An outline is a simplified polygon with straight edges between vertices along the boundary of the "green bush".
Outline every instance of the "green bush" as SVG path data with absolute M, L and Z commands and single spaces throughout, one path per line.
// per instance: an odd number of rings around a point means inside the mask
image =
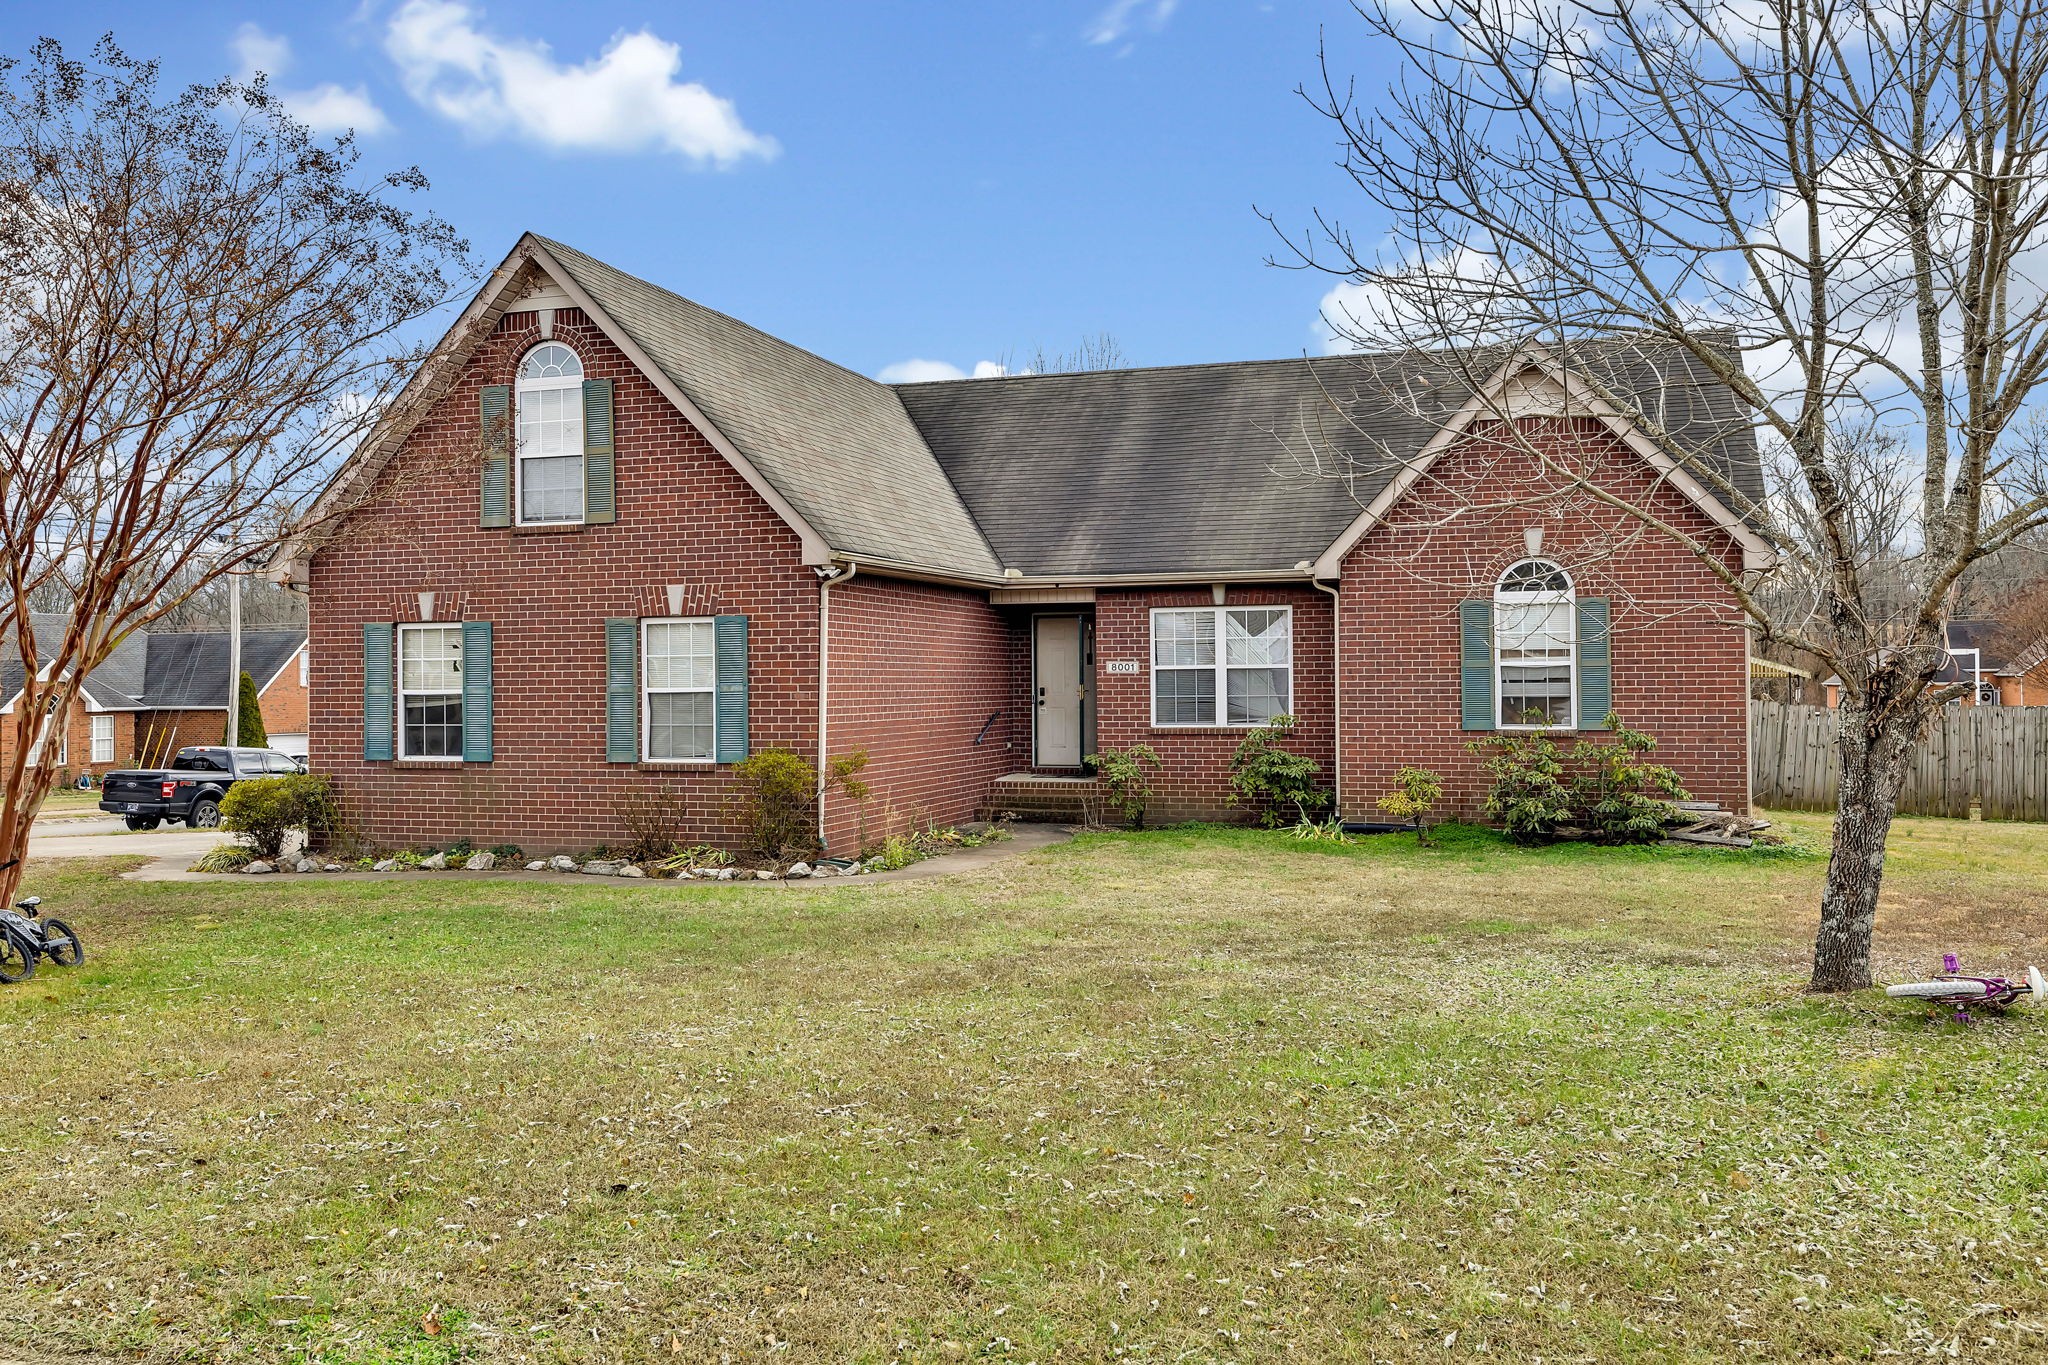
M 304 832 L 308 846 L 317 846 L 333 835 L 339 823 L 338 810 L 331 786 L 324 776 L 300 774 L 287 776 L 237 781 L 223 796 L 220 803 L 222 826 L 240 837 L 262 859 L 273 859 L 281 854 L 288 835 L 295 830 Z
M 815 856 L 819 846 L 816 827 L 818 776 L 814 766 L 792 750 L 770 747 L 733 766 L 737 785 L 729 804 L 747 831 L 747 851 L 777 864 Z
M 1282 824 L 1284 808 L 1291 806 L 1296 822 L 1311 821 L 1314 814 L 1331 805 L 1332 795 L 1319 783 L 1320 765 L 1311 759 L 1279 747 L 1295 726 L 1295 718 L 1284 714 L 1244 736 L 1230 763 L 1231 804 L 1256 811 L 1261 824 L 1271 828 Z
M 1648 734 L 1630 729 L 1612 712 L 1604 720 L 1614 739 L 1608 742 L 1580 741 L 1572 757 L 1582 766 L 1571 785 L 1579 820 L 1595 841 L 1614 844 L 1643 843 L 1660 839 L 1665 825 L 1675 813 L 1674 801 L 1689 799 L 1675 771 L 1670 767 L 1645 761 L 1645 756 L 1654 750 L 1658 742 Z
M 261 710 L 260 697 L 255 680 L 246 670 L 240 674 L 238 689 L 238 702 L 237 741 L 242 747 L 268 747 L 269 741 Z
M 1125 749 L 1107 748 L 1087 757 L 1085 762 L 1094 768 L 1106 789 L 1108 804 L 1126 817 L 1135 829 L 1143 829 L 1145 811 L 1151 791 L 1152 776 L 1163 770 L 1163 763 L 1156 751 L 1148 745 L 1138 744 Z
M 1414 825 L 1421 845 L 1428 845 L 1426 817 L 1442 793 L 1442 778 L 1431 770 L 1411 765 L 1403 765 L 1396 774 L 1394 790 L 1377 799 L 1377 806 L 1384 813 Z
M 1539 731 L 1525 734 L 1500 734 L 1470 745 L 1475 752 L 1492 752 L 1484 765 L 1492 779 L 1484 808 L 1487 816 L 1501 827 L 1513 842 L 1526 845 L 1545 843 L 1555 836 L 1558 827 L 1569 823 L 1573 816 L 1572 793 L 1566 780 L 1563 754 L 1547 734 Z

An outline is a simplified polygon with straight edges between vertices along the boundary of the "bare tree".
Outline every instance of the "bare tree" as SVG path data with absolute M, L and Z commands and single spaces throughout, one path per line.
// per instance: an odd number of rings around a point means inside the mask
M 65 714 L 82 681 L 132 631 L 163 619 L 227 573 L 248 570 L 284 538 L 297 511 L 373 424 L 418 398 L 410 377 L 432 356 L 405 338 L 411 325 L 446 302 L 467 265 L 467 246 L 439 219 L 398 207 L 397 198 L 426 188 L 417 169 L 358 181 L 353 140 L 316 144 L 257 81 L 159 94 L 157 71 L 103 40 L 85 64 L 46 38 L 27 59 L 0 62 L 0 590 L 0 648 L 24 679 L 9 717 L 13 743 L 0 772 L 0 898 L 14 894 L 30 824 L 57 774 L 35 760 L 46 717 Z M 62 623 L 53 631 L 30 628 L 35 605 L 55 605 Z M 331 517 L 346 517 L 361 501 L 337 499 Z
M 1043 344 L 1035 345 L 1028 360 L 1014 361 L 1007 353 L 1001 363 L 1005 374 L 1042 374 L 1116 370 L 1130 365 L 1117 339 L 1107 331 L 1084 335 L 1072 351 L 1048 351 Z
M 1815 945 L 1814 989 L 1866 987 L 1888 832 L 1908 757 L 1943 689 L 1929 686 L 1945 660 L 1944 624 L 1973 565 L 2032 534 L 2048 516 L 2040 447 L 2023 430 L 2048 371 L 2048 126 L 2048 10 L 1993 0 L 1354 0 L 1370 34 L 1405 57 L 1402 81 L 1375 101 L 1359 102 L 1325 48 L 1321 88 L 1309 97 L 1339 130 L 1348 176 L 1376 212 L 1364 245 L 1333 215 L 1291 245 L 1300 262 L 1341 276 L 1332 327 L 1359 349 L 1466 347 L 1476 339 L 1534 340 L 1567 359 L 1617 347 L 1679 356 L 1733 388 L 1781 479 L 1777 497 L 1750 497 L 1631 386 L 1603 382 L 1599 364 L 1578 367 L 1588 387 L 1770 540 L 1795 591 L 1773 590 L 1646 510 L 1579 481 L 1572 491 L 1685 546 L 1724 581 L 1760 645 L 1788 645 L 1823 660 L 1842 680 L 1840 798 Z

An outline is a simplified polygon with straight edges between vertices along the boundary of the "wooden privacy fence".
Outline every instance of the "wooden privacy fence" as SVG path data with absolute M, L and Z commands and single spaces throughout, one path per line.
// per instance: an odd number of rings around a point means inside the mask
M 2048 707 L 1948 706 L 1935 718 L 1912 758 L 1898 807 L 1902 813 L 1964 817 L 1975 800 L 1986 819 L 2048 821 Z M 1827 708 L 1757 700 L 1751 702 L 1753 794 L 1758 805 L 1787 809 L 1830 810 L 1835 806 L 1839 777 L 1836 712 Z

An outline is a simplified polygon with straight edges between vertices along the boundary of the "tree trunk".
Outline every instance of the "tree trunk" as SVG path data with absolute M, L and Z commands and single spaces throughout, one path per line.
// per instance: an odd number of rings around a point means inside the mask
M 1919 707 L 1896 708 L 1874 716 L 1865 706 L 1845 697 L 1841 706 L 1838 748 L 1842 764 L 1836 818 L 1815 949 L 1811 989 L 1820 993 L 1867 989 L 1872 983 L 1870 961 L 1873 930 L 1884 865 L 1887 838 L 1921 718 Z

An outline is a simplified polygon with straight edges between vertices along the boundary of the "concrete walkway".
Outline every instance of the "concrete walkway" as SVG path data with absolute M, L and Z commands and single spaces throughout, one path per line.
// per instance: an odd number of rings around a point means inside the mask
M 191 862 L 224 838 L 216 830 L 186 837 L 187 841 L 145 866 L 123 875 L 130 880 L 157 882 L 202 882 L 237 881 L 253 888 L 270 884 L 307 882 L 505 880 L 581 885 L 743 887 L 792 890 L 887 883 L 978 871 L 1012 857 L 1069 841 L 1075 832 L 1071 827 L 1029 824 L 1012 827 L 1009 838 L 944 854 L 895 871 L 844 877 L 765 881 L 749 879 L 718 883 L 595 877 L 555 872 L 528 872 L 522 868 L 473 873 L 462 870 L 324 873 L 282 873 L 263 876 L 229 873 L 199 873 L 188 870 Z M 30 856 L 96 856 L 155 851 L 130 842 L 164 837 L 162 831 L 101 840 L 102 848 L 88 853 L 43 854 L 32 838 Z

